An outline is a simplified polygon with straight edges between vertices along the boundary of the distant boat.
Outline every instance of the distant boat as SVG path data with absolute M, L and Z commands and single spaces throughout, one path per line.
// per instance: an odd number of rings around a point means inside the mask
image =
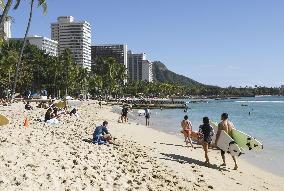
M 249 105 L 243 104 L 240 105 L 243 106 L 247 106 Z

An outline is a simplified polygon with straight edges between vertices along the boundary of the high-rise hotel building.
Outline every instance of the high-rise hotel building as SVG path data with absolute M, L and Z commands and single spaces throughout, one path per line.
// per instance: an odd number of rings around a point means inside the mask
M 91 27 L 89 23 L 85 21 L 75 21 L 73 17 L 71 16 L 61 16 L 57 18 L 57 22 L 53 23 L 51 23 L 51 36 L 52 40 L 58 41 L 58 51 L 60 55 L 65 49 L 70 49 L 72 52 L 74 56 L 76 63 L 89 70 L 91 69 Z
M 9 16 L 7 16 L 5 21 L 4 22 L 3 28 L 1 29 L 0 30 L 2 30 L 4 33 L 4 38 L 6 39 L 11 38 L 12 34 L 11 36 L 11 17 Z M 1 15 L 0 15 L 1 17 L 3 16 Z
M 92 60 L 92 64 L 95 68 L 96 63 L 98 58 L 107 58 L 111 57 L 115 59 L 118 63 L 123 64 L 127 69 L 127 45 L 125 44 L 107 44 L 103 45 L 97 45 L 91 46 Z
M 130 51 L 128 51 L 128 72 L 129 80 L 132 81 L 143 81 L 152 82 L 153 80 L 152 67 L 152 63 L 148 60 L 146 58 L 146 53 L 134 54 Z
M 52 56 L 57 56 L 58 54 L 58 42 L 50 39 L 46 37 L 44 37 L 35 35 L 33 36 L 27 37 L 27 43 L 33 45 L 37 46 L 40 49 L 46 51 L 44 52 Z M 10 40 L 15 40 L 22 41 L 25 39 L 21 38 L 10 38 Z

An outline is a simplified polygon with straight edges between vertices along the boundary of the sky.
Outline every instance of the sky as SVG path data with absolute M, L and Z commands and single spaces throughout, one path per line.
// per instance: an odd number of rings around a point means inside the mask
M 43 16 L 42 9 L 36 7 L 29 35 L 38 35 L 50 37 L 50 23 L 56 21 L 57 17 L 71 15 L 78 21 L 85 20 L 92 25 L 92 44 L 106 44 L 120 43 L 127 44 L 129 49 L 136 53 L 146 52 L 148 60 L 154 61 L 158 60 L 162 62 L 171 70 L 205 84 L 216 85 L 223 87 L 234 86 L 262 86 L 277 87 L 284 83 L 284 0 L 278 0 L 79 0 L 46 0 L 48 5 L 48 12 Z M 9 14 L 14 17 L 15 21 L 12 25 L 12 37 L 23 37 L 28 19 L 29 9 L 29 0 L 24 0 L 18 10 L 11 10 Z

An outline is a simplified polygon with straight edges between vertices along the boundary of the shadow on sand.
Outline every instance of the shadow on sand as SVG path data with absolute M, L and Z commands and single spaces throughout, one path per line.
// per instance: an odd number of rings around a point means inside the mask
M 185 145 L 180 145 L 180 144 L 172 144 L 172 143 L 159 143 L 159 142 L 152 142 L 156 144 L 161 144 L 161 145 L 176 146 L 176 147 L 189 147 Z M 201 148 L 201 147 L 196 147 L 196 148 Z M 197 146 L 197 144 L 193 144 Z M 189 148 L 190 148 L 190 147 Z
M 162 155 L 166 157 L 164 158 L 160 158 L 160 159 L 173 161 L 175 162 L 182 163 L 195 164 L 199 166 L 205 166 L 204 162 L 196 159 L 194 159 L 187 157 L 179 155 L 174 154 L 160 153 Z M 214 169 L 221 171 L 230 171 L 222 167 L 218 166 L 215 164 L 211 164 L 210 166 L 206 166 L 206 167 Z
M 86 139 L 83 139 L 83 141 L 88 143 L 92 143 L 92 139 L 90 138 Z
M 189 146 L 176 144 L 168 143 L 164 143 L 154 142 L 152 143 L 158 144 L 172 146 L 183 147 L 187 147 L 192 148 Z M 195 145 L 195 148 L 202 148 L 202 145 L 198 144 L 197 144 L 193 142 L 193 145 Z M 210 147 L 209 149 L 216 150 L 220 150 L 218 148 L 214 147 Z

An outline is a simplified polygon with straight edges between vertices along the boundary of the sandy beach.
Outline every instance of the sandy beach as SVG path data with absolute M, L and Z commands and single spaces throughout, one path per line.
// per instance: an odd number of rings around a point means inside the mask
M 79 109 L 79 117 L 65 115 L 61 117 L 64 124 L 60 125 L 49 125 L 36 120 L 43 117 L 45 113 L 45 109 L 35 108 L 31 111 L 24 111 L 24 103 L 16 103 L 11 106 L 0 107 L 0 113 L 10 118 L 10 125 L 0 126 L 0 190 L 83 190 L 216 190 L 268 190 L 279 191 L 284 190 L 284 178 L 262 170 L 241 159 L 238 160 L 239 167 L 238 171 L 233 171 L 233 162 L 230 156 L 226 155 L 227 167 L 220 167 L 221 161 L 220 150 L 210 150 L 209 155 L 212 166 L 208 167 L 203 166 L 204 156 L 203 149 L 198 145 L 196 149 L 188 148 L 180 137 L 155 130 L 130 120 L 127 124 L 117 123 L 119 115 L 113 111 L 113 107 L 105 105 L 100 109 L 96 101 L 86 101 Z M 97 145 L 90 143 L 95 126 L 100 124 L 105 120 L 109 121 L 109 129 L 112 135 L 117 138 L 115 141 L 116 145 Z M 28 128 L 22 127 L 26 116 L 30 122 Z

